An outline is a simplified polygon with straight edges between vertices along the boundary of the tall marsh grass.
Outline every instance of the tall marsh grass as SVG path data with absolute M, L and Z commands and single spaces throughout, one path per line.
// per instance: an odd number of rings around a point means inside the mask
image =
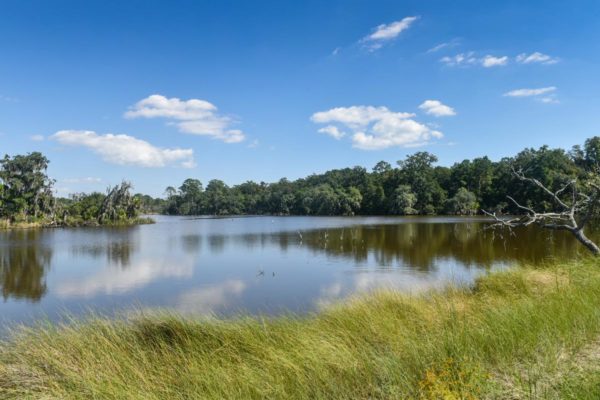
M 600 262 L 592 259 L 534 269 L 522 267 L 481 277 L 473 287 L 453 287 L 416 296 L 408 296 L 393 292 L 381 292 L 335 305 L 321 313 L 307 317 L 289 316 L 270 319 L 243 317 L 231 320 L 194 320 L 168 314 L 112 320 L 95 318 L 63 325 L 43 324 L 33 328 L 19 328 L 8 341 L 0 343 L 0 398 L 91 399 L 393 399 L 564 398 L 581 386 L 565 366 L 582 364 L 581 353 L 593 351 L 600 333 Z M 591 367 L 582 366 L 581 373 L 592 387 L 600 382 Z

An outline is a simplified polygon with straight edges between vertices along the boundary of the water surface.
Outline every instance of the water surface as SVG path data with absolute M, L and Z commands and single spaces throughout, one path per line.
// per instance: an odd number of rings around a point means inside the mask
M 18 321 L 25 322 L 43 316 L 54 319 L 65 313 L 78 314 L 91 310 L 106 314 L 136 309 L 168 308 L 182 313 L 231 315 L 239 312 L 273 314 L 290 311 L 306 313 L 355 293 L 385 287 L 414 292 L 452 282 L 469 283 L 479 274 L 519 262 L 537 263 L 549 257 L 566 258 L 585 251 L 567 233 L 543 231 L 535 228 L 518 230 L 514 236 L 483 231 L 485 224 L 481 218 L 419 217 L 263 217 L 200 219 L 158 216 L 156 224 L 122 228 L 85 228 L 0 231 L 0 287 L 3 300 L 0 304 L 0 317 L 3 323 Z

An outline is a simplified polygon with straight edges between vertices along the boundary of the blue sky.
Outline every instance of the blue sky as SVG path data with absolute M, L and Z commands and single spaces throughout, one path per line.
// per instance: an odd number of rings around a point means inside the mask
M 419 149 L 435 153 L 443 166 L 484 154 L 496 160 L 527 147 L 546 145 L 568 148 L 600 133 L 600 7 L 599 1 L 279 1 L 50 1 L 5 0 L 0 2 L 0 153 L 14 154 L 40 150 L 51 160 L 50 172 L 60 192 L 100 190 L 125 178 L 131 180 L 138 191 L 160 196 L 167 185 L 178 186 L 185 178 L 220 179 L 231 185 L 248 180 L 273 182 L 284 176 L 293 179 L 328 169 L 359 165 L 371 168 L 379 159 L 394 162 Z

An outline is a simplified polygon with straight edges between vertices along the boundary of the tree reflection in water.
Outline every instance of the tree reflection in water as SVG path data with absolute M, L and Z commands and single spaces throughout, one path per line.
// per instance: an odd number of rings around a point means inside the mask
M 0 242 L 4 244 L 0 249 L 0 285 L 5 302 L 10 298 L 29 300 L 37 303 L 45 294 L 47 289 L 45 279 L 47 270 L 50 266 L 52 255 L 52 250 L 37 241 L 41 232 L 37 230 L 16 230 L 0 234 Z
M 483 223 L 411 223 L 394 225 L 362 226 L 347 228 L 303 232 L 303 243 L 312 249 L 343 257 L 349 257 L 358 262 L 365 262 L 371 253 L 377 265 L 381 267 L 399 265 L 427 272 L 435 266 L 436 260 L 451 259 L 468 266 L 488 267 L 499 262 L 514 262 L 537 263 L 549 257 L 564 258 L 585 252 L 571 237 L 563 232 L 547 232 L 535 227 L 519 229 L 514 235 L 500 235 L 485 231 Z
M 210 236 L 210 242 L 219 242 L 219 252 L 229 239 L 243 244 L 249 249 L 266 243 L 277 244 L 282 251 L 286 251 L 291 245 L 304 246 L 312 251 L 324 253 L 330 256 L 349 259 L 357 263 L 367 263 L 370 256 L 378 267 L 400 266 L 425 272 L 435 268 L 439 260 L 453 260 L 466 266 L 487 267 L 500 263 L 538 263 L 550 257 L 559 259 L 563 259 L 586 253 L 584 249 L 565 232 L 550 232 L 533 227 L 517 229 L 513 235 L 508 234 L 504 235 L 484 230 L 485 222 L 431 223 L 414 222 L 398 224 L 364 225 L 340 228 L 307 230 L 300 233 L 294 232 L 259 234 L 247 234 L 230 237 L 221 235 Z
M 84 243 L 71 246 L 71 252 L 75 255 L 85 255 L 94 258 L 106 257 L 108 264 L 125 268 L 130 266 L 132 255 L 138 251 L 139 245 L 135 239 L 135 230 L 128 228 L 109 228 L 98 230 L 88 230 L 81 233 L 86 238 Z

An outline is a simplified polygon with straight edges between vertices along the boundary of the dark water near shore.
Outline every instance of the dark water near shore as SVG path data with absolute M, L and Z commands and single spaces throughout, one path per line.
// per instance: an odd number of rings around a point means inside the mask
M 560 259 L 586 253 L 584 249 L 566 233 L 543 231 L 536 228 L 518 230 L 514 236 L 482 231 L 485 224 L 482 219 L 442 217 L 259 217 L 208 219 L 194 219 L 175 217 L 155 217 L 157 224 L 123 228 L 85 228 L 0 231 L 0 321 L 4 324 L 17 321 L 25 322 L 44 316 L 53 320 L 66 313 L 77 314 L 91 310 L 106 314 L 136 309 L 165 308 L 188 314 L 210 314 L 302 312 L 310 311 L 354 293 L 385 287 L 414 292 L 452 282 L 470 282 L 479 274 L 519 262 L 537 263 L 551 257 Z

